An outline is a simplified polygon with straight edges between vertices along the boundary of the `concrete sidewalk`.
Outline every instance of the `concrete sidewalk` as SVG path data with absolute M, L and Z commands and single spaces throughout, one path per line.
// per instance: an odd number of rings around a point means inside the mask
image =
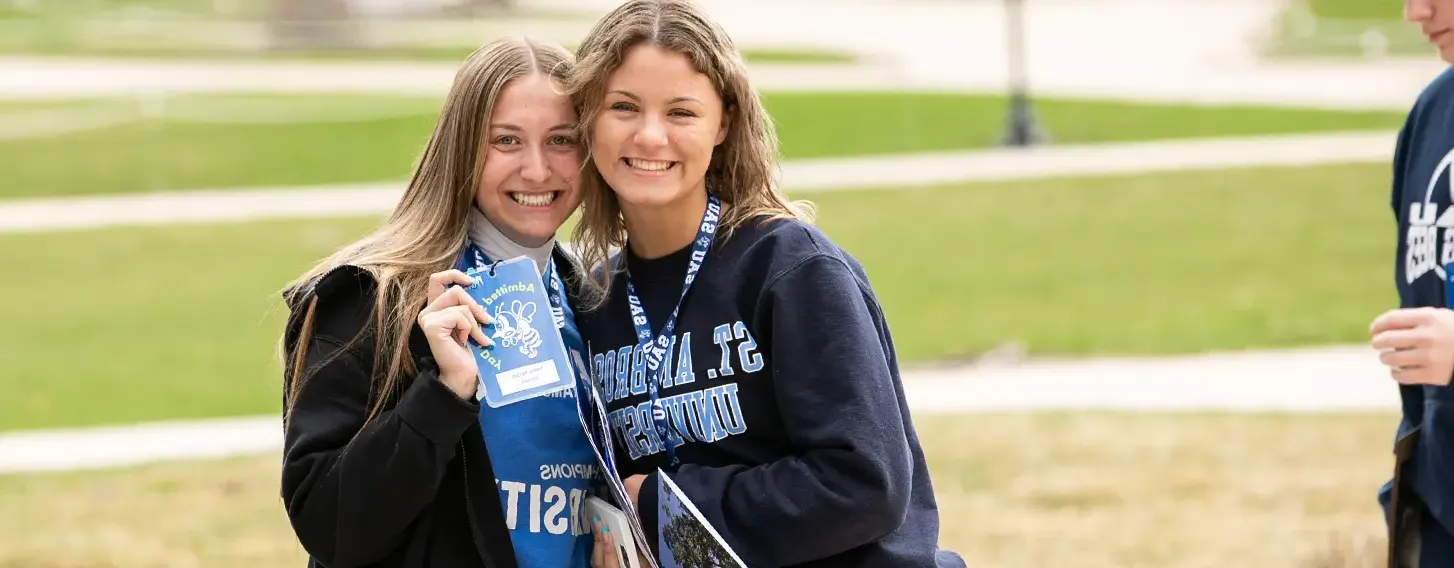
M 948 183 L 1136 173 L 1195 169 L 1388 161 L 1391 157 L 1396 133 L 1377 131 L 1317 134 L 1175 140 L 1111 144 L 1049 146 L 1030 149 L 1000 148 L 974 151 L 789 161 L 782 165 L 781 181 L 790 193 L 876 189 L 903 189 Z M 380 214 L 391 210 L 402 191 L 402 182 L 307 187 L 200 190 L 128 195 L 88 196 L 0 201 L 0 233 L 287 218 L 310 218 Z
M 458 67 L 458 63 L 430 62 L 332 62 L 151 60 L 129 59 L 0 57 L 0 98 L 33 99 L 228 92 L 269 93 L 369 93 L 423 96 L 441 96 L 448 91 Z M 886 64 L 751 63 L 748 70 L 757 88 L 767 90 L 835 90 L 898 86 L 927 88 L 941 86 L 933 82 L 912 83 L 903 71 Z
M 1064 411 L 1211 412 L 1398 412 L 1398 389 L 1369 345 L 1349 345 L 1281 350 L 1233 352 L 1167 357 L 1072 359 L 974 367 L 920 368 L 905 372 L 906 385 L 914 412 Z
M 1035 96 L 1190 104 L 1250 104 L 1304 108 L 1406 111 L 1422 88 L 1444 68 L 1438 61 L 1402 60 L 1337 64 L 1315 63 L 1256 63 L 1210 66 L 1183 66 L 1148 63 L 1122 63 L 1120 72 L 1103 65 L 1031 67 L 1029 84 Z M 444 63 L 350 62 L 278 62 L 0 58 L 0 99 L 37 99 L 231 92 L 312 94 L 341 92 L 440 97 L 450 87 L 457 65 Z M 764 91 L 874 90 L 1003 93 L 1009 86 L 1009 74 L 999 65 L 918 69 L 900 62 L 877 61 L 860 64 L 752 63 L 748 67 L 755 88 Z
M 1353 109 L 1407 110 L 1424 85 L 1447 66 L 1434 57 L 1346 60 L 1264 60 L 1260 51 L 1275 33 L 1282 0 L 1161 1 L 1131 0 L 1037 0 L 1025 3 L 1025 74 L 1033 94 L 1047 96 L 1175 103 L 1233 103 Z M 940 0 L 700 0 L 744 48 L 798 46 L 851 52 L 863 56 L 863 65 L 749 63 L 755 87 L 764 90 L 882 89 L 1005 92 L 1011 83 L 1005 3 L 997 1 L 947 2 Z M 319 62 L 311 63 L 80 58 L 0 57 L 0 97 L 60 97 L 210 91 L 310 92 L 343 91 L 439 95 L 449 87 L 455 63 Z M 569 41 L 584 33 L 588 22 L 543 22 L 507 31 Z M 613 0 L 521 0 L 530 6 L 603 13 L 616 4 Z M 484 21 L 480 41 L 500 34 Z
M 1378 362 L 1376 354 L 1367 346 L 1343 346 L 1285 351 L 1225 353 L 1176 357 L 1043 361 L 1011 365 L 905 369 L 903 378 L 911 409 L 918 415 L 941 413 L 1050 411 L 1217 412 L 1397 412 L 1397 389 Z M 282 437 L 280 420 L 275 415 L 214 420 L 168 422 L 98 428 L 0 433 L 0 474 L 118 467 L 168 460 L 206 459 L 280 451 Z

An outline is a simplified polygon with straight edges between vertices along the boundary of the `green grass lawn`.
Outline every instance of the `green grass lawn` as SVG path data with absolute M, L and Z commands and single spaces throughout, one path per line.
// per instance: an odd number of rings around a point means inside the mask
M 6 172 L 0 198 L 136 192 L 219 187 L 289 185 L 404 180 L 431 131 L 439 104 L 436 99 L 365 96 L 214 95 L 177 97 L 168 103 L 172 117 L 56 136 L 0 140 L 0 171 Z M 765 94 L 766 104 L 778 126 L 783 156 L 788 159 L 980 148 L 996 145 L 1004 127 L 1005 100 L 997 95 L 865 92 L 808 93 L 780 92 Z M 1239 106 L 1196 106 L 1044 99 L 1035 108 L 1055 143 L 1088 143 L 1214 136 L 1396 128 L 1404 118 L 1399 112 L 1348 112 Z M 13 103 L 0 103 L 0 135 L 5 131 L 6 116 L 21 116 Z
M 1388 167 L 1379 164 L 1308 168 L 1270 168 L 972 185 L 978 189 L 825 194 L 823 228 L 864 262 L 885 305 L 902 356 L 914 362 L 973 355 L 1001 342 L 1022 341 L 1031 352 L 1050 354 L 1161 354 L 1365 341 L 1370 318 L 1398 302 L 1391 280 L 1394 225 L 1388 206 Z
M 1322 18 L 1386 20 L 1402 21 L 1404 1 L 1395 0 L 1305 0 L 1309 11 Z
M 1387 206 L 1387 167 L 1360 166 L 1239 170 L 985 184 L 917 190 L 810 194 L 821 207 L 820 226 L 864 263 L 884 306 L 905 364 L 960 358 L 1015 340 L 1039 354 L 1155 354 L 1364 341 L 1369 318 L 1397 302 L 1390 279 L 1393 225 Z M 7 268 L 0 293 L 24 300 L 0 304 L 0 321 L 26 323 L 0 327 L 0 429 L 271 412 L 280 405 L 276 340 L 284 316 L 275 291 L 316 259 L 371 227 L 373 219 L 123 229 L 0 236 L 0 265 Z

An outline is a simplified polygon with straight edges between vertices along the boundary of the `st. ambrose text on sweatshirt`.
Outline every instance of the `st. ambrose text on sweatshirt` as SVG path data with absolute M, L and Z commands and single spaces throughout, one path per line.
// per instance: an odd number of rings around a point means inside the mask
M 675 452 L 683 464 L 672 478 L 749 566 L 815 565 L 845 567 L 956 567 L 965 565 L 955 553 L 938 550 L 938 514 L 926 463 L 909 417 L 887 324 L 861 265 L 816 228 L 799 221 L 757 219 L 714 243 L 683 305 L 663 361 L 663 379 L 658 393 L 680 445 Z M 577 315 L 591 356 L 593 378 L 607 404 L 622 477 L 650 473 L 669 463 L 653 424 L 646 363 L 630 315 L 624 274 L 617 274 L 608 302 L 598 310 Z M 648 260 L 626 253 L 626 265 L 656 335 L 679 300 L 691 253 L 690 246 L 668 256 Z M 654 475 L 644 485 L 637 504 L 648 532 L 656 530 L 657 502 Z

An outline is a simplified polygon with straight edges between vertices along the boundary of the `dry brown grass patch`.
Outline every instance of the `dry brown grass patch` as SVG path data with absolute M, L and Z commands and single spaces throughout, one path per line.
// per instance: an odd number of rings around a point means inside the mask
M 1146 415 L 1034 413 L 920 417 L 917 422 L 931 465 L 943 515 L 942 542 L 961 552 L 974 567 L 1073 566 L 1077 568 L 1173 568 L 1228 567 L 1372 568 L 1379 565 L 1383 544 L 1375 491 L 1387 475 L 1394 417 L 1387 415 Z M 120 471 L 0 477 L 0 568 L 77 568 L 302 566 L 304 559 L 283 514 L 277 488 L 277 456 L 220 461 L 164 464 Z

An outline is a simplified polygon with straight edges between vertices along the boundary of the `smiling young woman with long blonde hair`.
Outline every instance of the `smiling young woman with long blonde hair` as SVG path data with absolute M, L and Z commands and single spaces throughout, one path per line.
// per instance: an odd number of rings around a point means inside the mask
M 878 300 L 860 263 L 809 222 L 811 208 L 788 200 L 775 184 L 777 145 L 771 122 L 747 76 L 741 56 L 724 30 L 689 0 L 628 0 L 598 22 L 582 41 L 569 84 L 589 156 L 582 181 L 584 213 L 573 240 L 589 270 L 580 325 L 592 355 L 593 385 L 601 390 L 618 444 L 617 457 L 653 550 L 657 544 L 657 467 L 665 470 L 748 566 L 796 566 L 944 568 L 965 566 L 959 555 L 937 547 L 939 515 L 929 474 L 903 395 L 893 344 Z M 601 539 L 598 566 L 611 563 L 608 539 Z
M 285 362 L 285 440 L 281 495 L 296 535 L 316 566 L 384 566 L 587 567 L 592 549 L 589 524 L 579 517 L 596 463 L 569 390 L 495 407 L 480 404 L 477 364 L 466 341 L 491 345 L 484 331 L 491 318 L 464 290 L 477 254 L 493 262 L 523 256 L 533 259 L 545 282 L 564 281 L 567 294 L 557 325 L 568 349 L 584 356 L 571 308 L 578 275 L 575 263 L 557 246 L 554 234 L 579 204 L 580 149 L 575 136 L 576 114 L 562 88 L 572 57 L 560 47 L 507 38 L 482 47 L 462 65 L 408 187 L 384 226 L 305 271 L 284 293 L 291 312 L 283 339 Z

